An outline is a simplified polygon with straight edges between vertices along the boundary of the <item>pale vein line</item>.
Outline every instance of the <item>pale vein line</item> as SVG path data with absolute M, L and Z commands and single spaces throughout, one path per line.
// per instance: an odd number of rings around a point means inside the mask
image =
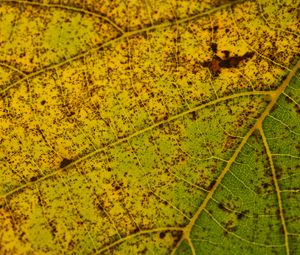
M 235 175 L 233 171 L 229 172 L 231 175 L 235 177 L 235 179 L 236 179 L 247 189 L 256 196 L 257 196 L 257 193 L 247 186 L 244 181 L 242 181 L 239 177 Z
M 296 90 L 296 91 L 300 90 L 300 88 L 296 88 L 292 86 L 290 86 L 289 89 Z
M 300 192 L 300 189 L 291 189 L 289 190 L 280 190 L 281 193 L 290 193 L 288 192 L 292 193 L 296 193 Z
M 104 20 L 110 24 L 116 29 L 123 34 L 124 32 L 124 30 L 115 23 L 112 20 L 105 16 L 95 12 L 89 11 L 84 9 L 78 8 L 71 6 L 59 4 L 55 4 L 36 2 L 25 1 L 15 0 L 1 0 L 0 2 L 5 3 L 17 3 L 27 5 L 39 6 L 43 7 L 54 8 L 64 9 L 73 11 L 90 15 L 97 17 Z
M 91 52 L 99 50 L 104 48 L 117 41 L 122 39 L 124 35 L 121 36 L 110 40 L 109 41 L 99 45 L 99 44 L 84 52 L 69 58 L 65 60 L 55 64 L 41 68 L 40 70 L 30 73 L 13 83 L 8 86 L 2 90 L 0 91 L 0 95 L 3 94 L 12 88 L 18 85 L 22 82 L 29 79 L 53 69 L 55 70 L 56 69 L 70 62 L 77 60 L 90 54 Z
M 280 182 L 290 178 L 297 177 L 299 174 L 300 176 L 300 173 L 296 173 L 298 174 L 290 174 L 290 175 L 286 177 L 278 178 L 278 182 L 279 180 Z
M 166 199 L 157 194 L 153 191 L 150 192 L 160 200 L 164 201 L 165 202 L 171 207 L 178 212 L 187 219 L 190 220 L 192 219 L 187 215 L 180 209 L 172 203 Z
M 274 153 L 270 155 L 275 156 L 289 157 L 293 158 L 300 159 L 300 157 L 298 156 L 293 155 L 289 154 L 284 154 Z
M 180 176 L 177 175 L 169 170 L 168 171 L 169 173 L 176 178 L 183 181 L 184 182 L 190 185 L 191 186 L 201 190 L 201 191 L 208 192 L 208 190 L 204 189 L 205 188 L 198 186 L 200 185 L 194 184 L 190 182 L 184 178 Z
M 230 170 L 231 166 L 235 161 L 252 134 L 259 128 L 262 127 L 263 122 L 273 108 L 277 101 L 279 97 L 284 91 L 289 84 L 291 80 L 300 66 L 300 59 L 293 68 L 282 84 L 272 95 L 272 99 L 262 114 L 257 120 L 255 124 L 248 132 L 244 137 L 240 144 L 230 159 L 220 175 L 202 203 L 201 204 L 189 223 L 184 230 L 184 237 L 185 239 L 189 238 L 191 231 L 197 220 L 203 211 L 206 207 L 208 203 L 212 198 L 216 190 L 221 183 L 225 176 L 228 171 Z
M 154 233 L 168 231 L 182 231 L 182 228 L 178 227 L 163 227 L 154 229 L 147 230 L 143 230 L 133 234 L 127 236 L 112 243 L 113 244 L 108 245 L 105 247 L 99 250 L 97 254 L 100 254 L 122 243 L 126 241 L 134 238 L 135 237 L 142 235 L 152 234 Z
M 20 74 L 24 76 L 25 75 L 27 74 L 18 69 L 12 66 L 5 63 L 1 63 L 0 61 L 0 66 L 3 66 Z
M 271 168 L 273 179 L 277 196 L 278 203 L 280 216 L 284 234 L 285 242 L 285 246 L 287 255 L 291 254 L 290 253 L 289 246 L 288 233 L 286 224 L 283 212 L 282 200 L 280 192 L 280 189 L 276 175 L 276 173 L 273 161 L 271 152 L 265 135 L 263 129 L 261 125 L 259 128 L 259 129 L 263 142 L 265 148 L 269 159 L 269 161 Z
M 99 202 L 98 207 L 102 208 L 101 209 L 104 213 L 107 218 L 107 220 L 108 220 L 110 224 L 112 224 L 113 227 L 120 239 L 121 238 L 122 238 L 116 225 L 116 224 L 110 215 L 105 208 L 101 205 L 101 201 L 97 195 L 96 197 L 96 201 Z M 78 173 L 82 175 L 84 178 L 85 182 L 87 186 L 89 185 L 89 181 L 86 175 L 83 173 L 75 166 L 76 169 Z M 107 155 L 106 156 L 107 158 Z
M 90 239 L 95 250 L 97 250 L 97 248 L 96 243 L 94 239 L 90 233 L 90 231 L 88 227 L 86 226 L 86 222 L 82 220 L 82 218 L 80 216 L 80 211 L 76 205 L 70 191 L 70 186 L 64 181 L 63 176 L 60 175 L 59 177 L 66 188 L 67 194 L 66 194 L 69 198 L 70 203 L 73 208 L 73 209 L 76 213 L 76 216 L 79 217 L 85 232 L 86 232 L 89 238 Z
M 281 247 L 285 246 L 283 244 L 277 245 L 269 245 L 261 243 L 259 243 L 247 240 L 248 239 L 245 239 L 231 231 L 229 231 L 223 226 L 222 225 L 215 217 L 205 209 L 204 210 L 217 225 L 225 231 L 230 234 L 244 242 L 249 243 L 256 246 L 269 247 Z
M 183 234 L 180 240 L 179 240 L 172 251 L 170 255 L 175 255 L 175 254 L 177 250 L 180 246 L 183 241 L 185 240 L 184 236 Z
M 270 23 L 265 16 L 266 15 L 267 15 L 264 9 L 259 3 L 258 1 L 258 5 L 260 10 L 260 15 L 268 27 L 270 29 L 278 32 L 289 33 L 298 37 L 299 36 L 300 36 L 297 32 L 289 31 L 289 30 L 276 27 L 272 27 L 270 24 Z
M 275 92 L 269 91 L 253 91 L 249 92 L 244 92 L 235 94 L 221 98 L 215 100 L 207 103 L 188 110 L 177 115 L 173 116 L 166 120 L 157 123 L 153 125 L 138 131 L 124 138 L 120 139 L 105 146 L 89 153 L 74 161 L 70 164 L 64 168 L 60 168 L 47 175 L 43 176 L 34 182 L 38 182 L 47 179 L 52 176 L 55 176 L 57 173 L 88 159 L 103 151 L 107 150 L 108 148 L 113 147 L 127 141 L 131 139 L 147 132 L 155 128 L 175 120 L 184 116 L 188 114 L 199 110 L 225 101 L 244 96 L 263 95 L 271 95 Z M 29 186 L 33 182 L 28 182 L 23 185 L 16 188 L 10 191 L 5 194 L 0 196 L 1 197 L 6 197 L 15 193 Z M 229 163 L 231 161 L 228 161 L 228 165 Z
M 299 236 L 300 238 L 300 233 L 289 233 L 289 235 L 294 236 Z
M 41 208 L 42 213 L 41 213 L 44 219 L 47 224 L 47 225 L 51 230 L 50 220 L 47 215 L 46 211 L 46 207 L 44 203 L 45 203 L 44 199 L 42 195 L 42 193 L 39 188 L 38 185 L 35 185 L 36 193 L 37 198 L 40 198 L 41 201 L 40 204 L 35 202 L 35 204 Z M 60 251 L 60 253 L 63 253 L 64 247 L 63 249 L 62 243 L 59 243 Z
M 202 238 L 201 239 L 195 238 L 190 239 L 197 242 L 207 242 L 216 246 L 220 246 L 224 244 L 223 243 L 219 243 L 213 242 L 209 240 Z M 220 247 L 219 249 L 221 249 Z
M 192 241 L 189 237 L 187 240 L 192 252 L 192 255 L 196 255 L 196 251 Z
M 43 73 L 49 70 L 62 66 L 67 63 L 71 62 L 86 56 L 92 52 L 97 51 L 123 39 L 145 32 L 154 30 L 167 27 L 174 25 L 175 21 L 170 21 L 163 23 L 147 27 L 133 31 L 126 32 L 119 36 L 101 44 L 97 44 L 93 47 L 82 53 L 80 53 L 65 60 L 47 67 L 45 67 L 37 71 L 28 74 L 21 79 L 8 86 L 0 92 L 0 95 L 4 93 L 10 89 L 14 87 L 23 81 Z M 183 19 L 177 20 L 177 23 L 183 23 L 198 19 L 205 16 L 228 7 L 234 4 L 245 1 L 243 0 L 239 0 L 235 1 L 230 2 L 232 3 L 222 5 L 202 13 L 197 14 Z
M 266 217 L 275 217 L 278 215 L 274 214 L 262 214 L 250 215 L 249 213 L 245 213 L 242 211 L 234 210 L 226 206 L 226 205 L 214 198 L 212 198 L 212 202 L 213 200 L 217 205 L 221 205 L 223 206 L 225 210 L 232 212 L 236 214 L 241 214 L 246 217 L 249 218 Z
M 290 125 L 288 125 L 281 120 L 270 114 L 267 116 L 269 117 L 280 123 L 280 124 L 284 126 L 292 133 L 296 135 L 300 135 L 300 134 L 297 133 L 292 130 L 289 126 Z
M 237 24 L 236 19 L 235 19 L 233 14 L 234 12 L 232 9 L 230 13 L 232 21 L 239 36 L 240 36 L 241 40 L 245 42 L 249 48 L 250 49 L 255 52 L 261 57 L 268 60 L 269 61 L 278 66 L 289 71 L 292 71 L 289 68 L 273 60 L 259 52 L 250 45 L 244 38 L 240 32 L 240 30 Z
M 284 92 L 283 95 L 284 95 L 288 98 L 298 106 L 299 106 L 299 103 L 298 103 L 290 96 Z

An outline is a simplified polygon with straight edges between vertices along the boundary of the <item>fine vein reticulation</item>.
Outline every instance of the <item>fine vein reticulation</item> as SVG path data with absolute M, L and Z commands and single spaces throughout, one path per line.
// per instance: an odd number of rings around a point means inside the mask
M 262 254 L 297 254 L 299 250 L 299 179 L 296 170 L 299 165 L 299 90 L 299 21 L 297 17 L 298 5 L 287 1 L 200 1 L 175 1 L 159 2 L 150 0 L 138 1 L 38 1 L 0 0 L 0 9 L 0 150 L 0 253 L 7 254 Z

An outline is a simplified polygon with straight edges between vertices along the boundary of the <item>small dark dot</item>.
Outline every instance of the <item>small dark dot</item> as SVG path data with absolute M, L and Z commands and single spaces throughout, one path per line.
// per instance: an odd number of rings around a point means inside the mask
M 161 239 L 164 238 L 166 234 L 163 232 L 162 231 L 159 235 L 159 236 Z
M 37 180 L 37 178 L 38 177 L 34 176 L 30 178 L 30 181 L 33 182 Z
M 72 111 L 70 112 L 68 112 L 67 115 L 69 117 L 74 115 L 76 113 Z
M 226 34 L 227 33 L 230 31 L 227 27 L 225 30 Z
M 72 163 L 72 160 L 64 158 L 61 162 L 60 164 L 60 168 L 63 168 L 67 166 Z
M 215 53 L 217 52 L 217 44 L 216 43 L 212 43 L 211 46 L 212 51 Z
M 237 215 L 237 219 L 242 219 L 244 216 L 244 214 L 242 213 L 238 213 Z
M 210 31 L 212 31 L 216 32 L 218 30 L 219 26 L 215 25 L 217 26 L 213 26 L 211 29 L 211 27 L 207 29 Z
M 43 105 L 47 102 L 44 100 L 43 100 L 41 101 L 41 105 Z
M 135 229 L 134 229 L 132 233 L 134 234 L 135 233 L 139 232 L 139 229 L 137 228 Z
M 225 50 L 221 52 L 224 53 L 226 59 L 228 59 L 230 54 L 231 53 L 227 50 Z

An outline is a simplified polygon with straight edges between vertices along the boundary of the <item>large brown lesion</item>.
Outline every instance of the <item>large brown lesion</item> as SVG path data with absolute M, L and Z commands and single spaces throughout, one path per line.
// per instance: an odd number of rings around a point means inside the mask
M 217 77 L 221 72 L 222 68 L 235 68 L 243 61 L 252 58 L 254 54 L 253 52 L 248 52 L 241 56 L 236 55 L 235 53 L 232 57 L 230 53 L 230 52 L 226 50 L 222 51 L 224 58 L 219 57 L 216 53 L 217 53 L 218 49 L 217 50 L 218 46 L 215 42 L 211 44 L 211 49 L 214 53 L 212 60 L 206 61 L 202 63 L 202 66 L 205 67 L 209 68 L 213 76 L 213 77 Z

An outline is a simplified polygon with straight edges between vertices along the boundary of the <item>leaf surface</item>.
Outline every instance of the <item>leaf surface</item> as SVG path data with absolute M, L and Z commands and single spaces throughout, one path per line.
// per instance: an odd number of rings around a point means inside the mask
M 0 0 L 0 254 L 266 254 L 298 254 L 300 250 L 300 181 L 298 172 L 300 167 L 300 120 L 299 3 L 287 0 L 229 1 L 225 0 L 203 1 L 104 0 L 64 1 L 51 0 L 45 1 Z

